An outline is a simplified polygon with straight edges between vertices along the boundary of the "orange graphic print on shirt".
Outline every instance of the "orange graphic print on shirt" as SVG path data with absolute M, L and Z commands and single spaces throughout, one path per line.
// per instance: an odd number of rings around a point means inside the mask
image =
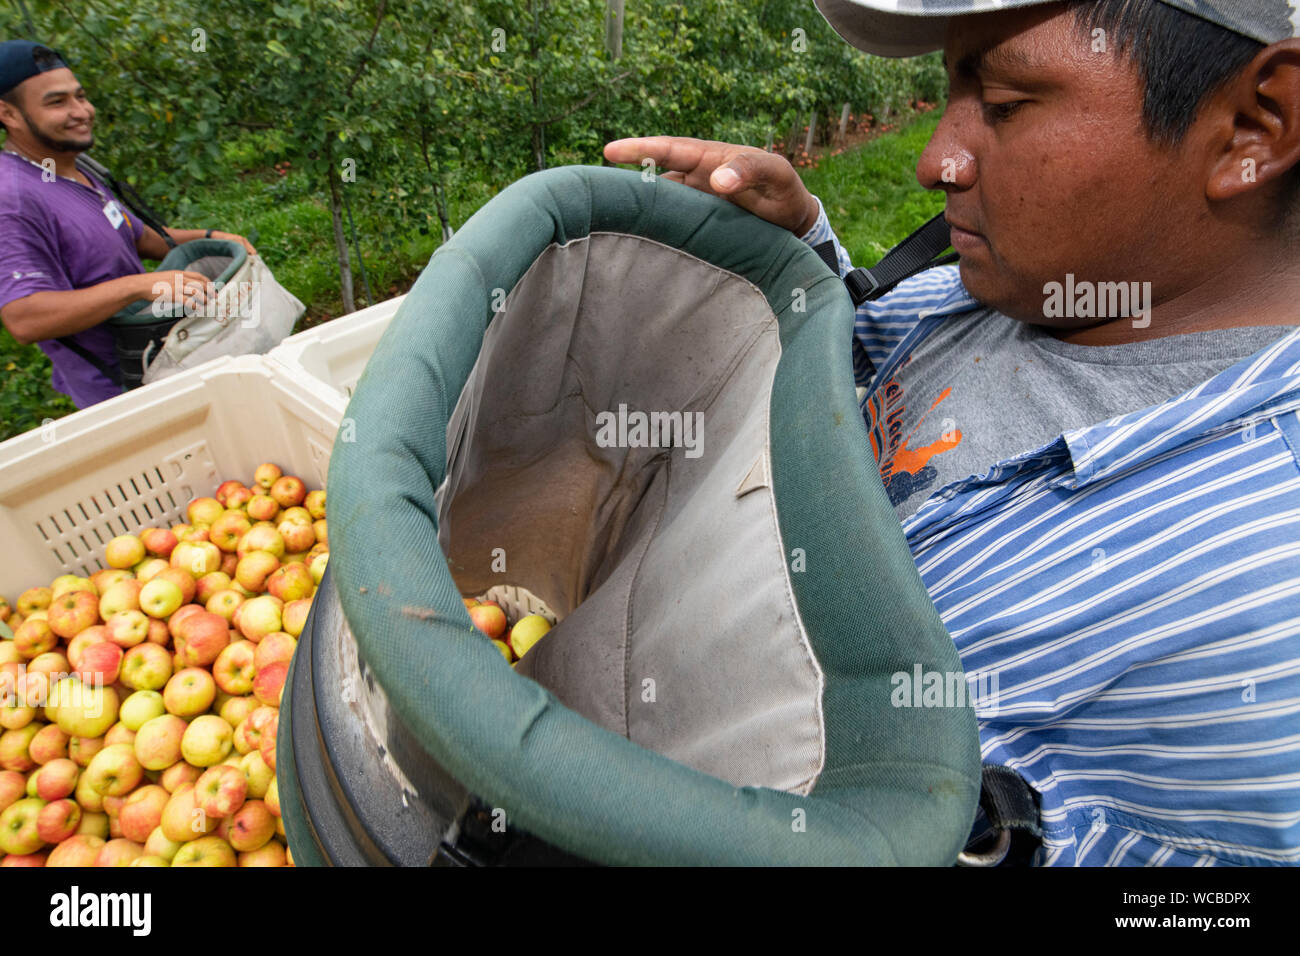
M 951 394 L 951 388 L 944 388 L 926 410 L 910 427 L 904 387 L 896 375 L 873 392 L 866 403 L 866 418 L 871 446 L 879 467 L 879 471 L 891 503 L 896 506 L 915 494 L 932 488 L 938 476 L 938 469 L 930 462 L 933 458 L 958 446 L 962 440 L 962 433 L 955 428 L 944 428 L 936 439 L 914 447 L 912 443 L 921 440 L 938 426 L 933 424 L 918 437 L 927 420 Z

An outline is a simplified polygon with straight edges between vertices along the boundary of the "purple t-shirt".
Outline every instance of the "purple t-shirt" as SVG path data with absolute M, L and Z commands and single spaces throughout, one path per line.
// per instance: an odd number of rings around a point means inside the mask
M 143 225 L 103 184 L 90 177 L 104 195 L 76 181 L 60 177 L 51 182 L 44 181 L 41 168 L 9 151 L 0 152 L 0 309 L 15 300 L 40 291 L 72 291 L 126 275 L 145 272 L 135 246 L 143 232 Z M 55 340 L 38 343 L 53 362 L 52 385 L 83 408 L 120 394 L 122 390 L 84 359 Z M 79 332 L 71 338 L 112 368 L 117 366 L 112 333 L 105 323 Z M 114 200 L 123 217 L 115 228 L 104 211 L 107 200 Z

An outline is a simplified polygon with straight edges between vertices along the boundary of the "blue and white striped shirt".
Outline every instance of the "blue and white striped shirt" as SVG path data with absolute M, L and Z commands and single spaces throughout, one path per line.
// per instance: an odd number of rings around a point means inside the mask
M 1041 796 L 1044 843 L 1037 862 L 1047 865 L 1263 865 L 1300 863 L 1300 342 L 1298 331 L 1172 400 L 1061 435 L 1047 445 L 939 489 L 902 525 L 918 569 L 969 673 L 996 675 L 997 694 L 975 703 L 983 760 L 1016 769 Z M 866 356 L 882 382 L 945 317 L 979 307 L 962 286 L 956 265 L 928 270 L 857 310 L 853 348 L 857 384 L 871 388 Z M 804 242 L 834 241 L 842 275 L 852 268 L 823 212 Z

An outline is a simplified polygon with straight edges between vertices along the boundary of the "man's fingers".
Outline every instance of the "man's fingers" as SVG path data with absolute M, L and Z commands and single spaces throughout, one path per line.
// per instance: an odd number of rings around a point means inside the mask
M 807 191 L 793 168 L 781 157 L 755 147 L 682 137 L 659 136 L 622 139 L 606 144 L 605 155 L 611 162 L 640 163 L 647 158 L 653 161 L 663 177 L 727 199 L 763 219 L 794 231 L 806 221 L 808 210 Z
M 205 275 L 196 272 L 182 271 L 182 294 L 187 303 L 191 305 L 200 305 L 207 301 L 212 290 L 210 280 Z
M 231 238 L 235 239 L 241 243 L 250 255 L 257 255 L 256 250 L 250 242 L 246 238 L 241 235 L 232 235 Z
M 621 139 L 606 144 L 604 151 L 606 158 L 611 162 L 640 164 L 649 157 L 657 166 L 676 171 L 690 172 L 699 164 L 708 145 L 706 141 L 684 137 L 656 136 Z
M 604 144 L 603 152 L 604 158 L 613 163 L 627 163 L 636 161 L 632 158 L 634 151 L 629 144 L 636 141 L 632 139 L 621 139 Z
M 606 144 L 604 148 L 605 158 L 614 163 L 639 163 L 647 157 L 659 164 L 666 158 L 670 147 L 668 141 L 671 137 L 634 137 L 616 140 Z

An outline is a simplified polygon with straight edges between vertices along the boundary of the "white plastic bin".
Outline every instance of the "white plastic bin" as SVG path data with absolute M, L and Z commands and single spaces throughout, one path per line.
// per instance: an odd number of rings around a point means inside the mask
M 268 353 L 268 358 L 283 367 L 297 379 L 308 377 L 335 391 L 346 403 L 381 337 L 404 299 L 403 295 L 336 319 L 288 338 Z
M 309 488 L 325 486 L 331 449 L 342 417 L 342 405 L 317 385 L 297 381 L 261 356 L 224 358 L 75 413 L 0 444 L 0 592 L 12 602 L 25 588 L 42 585 L 67 572 L 85 576 L 103 567 L 103 548 L 112 537 L 142 528 L 184 522 L 184 508 L 192 498 L 212 494 L 223 479 L 250 482 L 257 464 L 269 461 L 302 478 Z

